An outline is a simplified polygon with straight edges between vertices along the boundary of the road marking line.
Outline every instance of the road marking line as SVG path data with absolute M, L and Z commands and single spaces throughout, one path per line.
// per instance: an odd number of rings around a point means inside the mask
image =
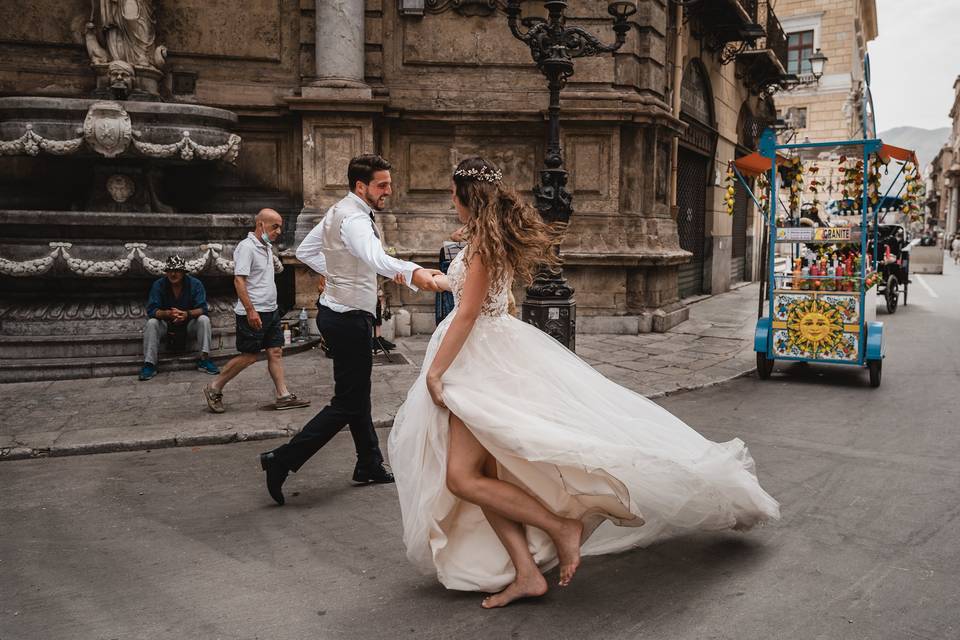
M 931 297 L 935 298 L 939 298 L 938 294 L 933 290 L 919 274 L 915 274 L 915 278 L 927 292 Z

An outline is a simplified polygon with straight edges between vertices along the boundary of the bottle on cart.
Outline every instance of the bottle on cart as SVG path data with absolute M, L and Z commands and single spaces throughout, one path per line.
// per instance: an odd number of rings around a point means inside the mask
M 301 308 L 298 320 L 299 340 L 306 341 L 309 336 L 308 315 L 305 308 Z

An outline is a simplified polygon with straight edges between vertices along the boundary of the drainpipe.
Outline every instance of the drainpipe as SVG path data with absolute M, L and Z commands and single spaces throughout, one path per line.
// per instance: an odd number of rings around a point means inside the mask
M 672 3 L 674 28 L 673 33 L 674 43 L 672 110 L 672 115 L 679 121 L 681 110 L 681 89 L 683 70 L 683 7 L 678 3 Z M 669 190 L 669 201 L 671 217 L 676 220 L 678 215 L 677 207 L 679 158 L 678 136 L 673 136 L 671 143 L 671 160 Z

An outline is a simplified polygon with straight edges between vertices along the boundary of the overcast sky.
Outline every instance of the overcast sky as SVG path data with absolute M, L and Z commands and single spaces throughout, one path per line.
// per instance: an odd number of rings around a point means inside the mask
M 871 65 L 871 87 L 874 98 L 878 132 L 901 126 L 913 126 L 930 129 L 950 126 L 949 112 L 953 102 L 953 84 L 960 72 L 960 58 L 957 54 L 958 30 L 960 26 L 960 0 L 877 0 L 879 35 L 869 46 Z

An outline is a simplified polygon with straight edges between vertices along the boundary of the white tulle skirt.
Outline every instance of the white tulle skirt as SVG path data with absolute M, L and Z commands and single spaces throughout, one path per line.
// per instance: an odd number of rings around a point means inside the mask
M 480 317 L 456 360 L 443 377 L 445 402 L 498 461 L 500 478 L 522 487 L 560 516 L 582 519 L 587 537 L 582 549 L 584 556 L 609 553 L 646 545 L 667 535 L 701 530 L 745 529 L 779 516 L 779 504 L 758 485 L 752 458 L 741 439 L 714 444 L 652 401 L 609 380 L 543 332 L 510 316 Z M 424 377 L 454 314 L 439 325 L 430 342 L 421 373 L 398 412 L 389 439 L 389 457 L 397 482 L 407 555 L 420 570 L 436 574 L 442 584 L 451 589 L 497 592 L 513 580 L 514 570 L 506 552 L 478 507 L 457 498 L 445 486 L 449 412 L 432 404 Z M 557 563 L 556 549 L 547 535 L 534 527 L 525 527 L 531 552 L 543 571 Z

